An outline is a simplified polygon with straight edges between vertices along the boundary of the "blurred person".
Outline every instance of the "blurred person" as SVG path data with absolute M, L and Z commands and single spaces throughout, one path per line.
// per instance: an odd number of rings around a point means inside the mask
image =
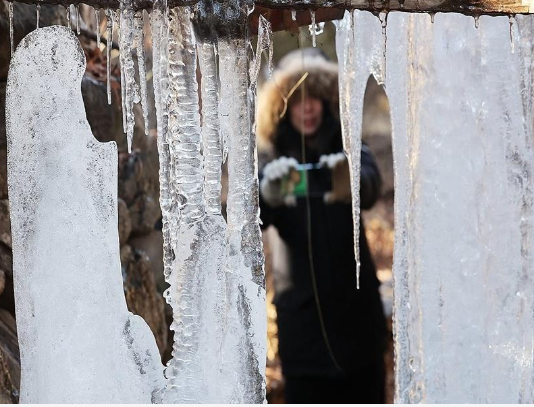
M 349 170 L 343 150 L 338 101 L 338 67 L 316 48 L 292 51 L 281 60 L 271 79 L 261 88 L 258 101 L 257 130 L 260 155 L 271 159 L 260 174 L 260 202 L 262 227 L 275 226 L 285 247 L 288 273 L 276 287 L 275 304 L 277 311 L 279 351 L 285 383 L 285 398 L 287 403 L 385 403 L 385 376 L 383 355 L 386 342 L 386 324 L 379 292 L 379 284 L 362 223 L 360 230 L 360 254 L 361 266 L 360 287 L 357 291 Z M 363 145 L 361 161 L 361 209 L 369 209 L 379 197 L 381 181 L 377 166 L 369 149 Z M 300 164 L 311 164 L 310 168 L 329 168 L 327 172 L 318 170 L 298 171 Z M 300 182 L 309 182 L 303 195 L 298 193 Z

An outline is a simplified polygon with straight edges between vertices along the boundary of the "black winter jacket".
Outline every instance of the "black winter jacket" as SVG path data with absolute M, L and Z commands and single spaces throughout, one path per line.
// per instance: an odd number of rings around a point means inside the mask
M 311 222 L 311 238 L 313 269 L 309 265 L 307 206 L 305 198 L 298 198 L 296 207 L 271 208 L 260 198 L 261 218 L 264 228 L 273 225 L 288 248 L 289 255 L 290 285 L 281 292 L 277 292 L 275 298 L 278 322 L 279 350 L 284 375 L 296 377 L 315 376 L 337 377 L 361 369 L 370 364 L 382 362 L 386 331 L 385 320 L 379 292 L 379 283 L 366 239 L 362 221 L 360 229 L 360 253 L 361 265 L 360 290 L 356 290 L 356 265 L 354 256 L 352 211 L 350 204 L 326 204 L 322 198 L 310 198 Z M 364 147 L 362 151 L 361 190 L 361 209 L 369 209 L 378 198 L 381 183 L 378 168 L 368 148 Z M 326 120 L 321 129 L 329 129 L 320 144 L 306 149 L 306 162 L 318 162 L 319 156 L 342 151 L 341 135 L 336 120 Z M 302 163 L 299 137 L 286 121 L 280 123 L 275 155 L 293 157 Z M 320 317 L 314 291 L 312 271 L 314 272 L 323 324 L 320 323 Z M 326 346 L 328 340 L 334 358 L 341 370 L 337 368 Z

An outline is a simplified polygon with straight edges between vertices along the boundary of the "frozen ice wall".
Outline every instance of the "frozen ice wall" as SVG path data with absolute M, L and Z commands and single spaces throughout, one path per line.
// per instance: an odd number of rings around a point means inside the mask
M 148 403 L 158 401 L 160 389 L 164 387 L 163 369 L 154 338 L 149 328 L 141 318 L 128 312 L 122 286 L 117 225 L 117 152 L 115 143 L 101 144 L 94 139 L 87 121 L 81 93 L 81 79 L 85 69 L 85 57 L 78 41 L 70 29 L 56 26 L 35 30 L 22 41 L 12 59 L 8 78 L 6 107 L 8 151 L 8 180 L 12 222 L 17 323 L 22 368 L 21 403 Z
M 395 168 L 395 303 L 396 401 L 403 403 L 419 402 L 432 403 L 504 403 L 533 402 L 534 276 L 533 105 L 532 68 L 534 21 L 532 17 L 518 17 L 514 28 L 515 52 L 510 44 L 509 17 L 480 17 L 478 30 L 472 18 L 460 15 L 438 14 L 433 25 L 430 16 L 393 13 L 388 17 L 385 85 L 391 107 Z M 361 117 L 362 93 L 351 100 L 343 90 L 352 87 L 359 89 L 372 71 L 369 61 L 375 51 L 365 34 L 381 32 L 380 20 L 366 12 L 354 12 L 354 26 L 348 13 L 339 28 L 338 53 L 342 67 L 341 84 L 344 108 Z M 353 138 L 362 136 L 360 119 L 346 124 Z M 345 65 L 348 58 L 353 58 L 352 64 Z

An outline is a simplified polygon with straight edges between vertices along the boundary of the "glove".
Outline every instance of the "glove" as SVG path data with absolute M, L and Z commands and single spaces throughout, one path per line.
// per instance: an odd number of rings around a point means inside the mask
M 263 178 L 260 184 L 260 192 L 263 199 L 270 207 L 278 207 L 284 204 L 288 206 L 296 206 L 296 197 L 291 195 L 283 196 L 281 192 L 281 183 L 284 176 L 288 175 L 291 169 L 296 168 L 298 164 L 297 160 L 293 158 L 281 157 L 264 166 Z
M 324 198 L 325 203 L 329 204 L 336 203 L 351 203 L 351 190 L 350 175 L 348 161 L 344 152 L 320 156 L 319 163 L 324 166 L 325 166 L 331 170 L 332 182 L 332 191 L 325 193 L 323 198 Z

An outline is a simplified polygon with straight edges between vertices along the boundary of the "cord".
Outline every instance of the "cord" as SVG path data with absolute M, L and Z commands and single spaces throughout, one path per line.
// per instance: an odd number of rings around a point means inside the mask
M 343 372 L 343 371 L 336 359 L 331 346 L 326 329 L 323 315 L 320 303 L 319 295 L 317 287 L 316 276 L 314 265 L 311 227 L 312 227 L 310 198 L 309 193 L 309 183 L 307 177 L 306 182 L 306 192 L 305 197 L 306 201 L 307 223 L 308 259 L 309 259 L 310 271 L 315 301 L 317 308 L 320 325 L 324 341 L 331 360 L 338 371 Z M 301 129 L 300 133 L 301 139 L 301 150 L 302 164 L 306 163 L 305 135 L 302 129 L 304 128 L 304 115 L 301 115 Z M 301 100 L 301 106 L 304 110 L 305 96 L 305 87 L 306 83 L 303 79 L 302 83 Z M 301 40 L 302 30 L 299 30 L 299 48 L 301 48 L 302 41 Z M 305 71 L 304 57 L 304 53 L 301 54 L 302 67 Z

